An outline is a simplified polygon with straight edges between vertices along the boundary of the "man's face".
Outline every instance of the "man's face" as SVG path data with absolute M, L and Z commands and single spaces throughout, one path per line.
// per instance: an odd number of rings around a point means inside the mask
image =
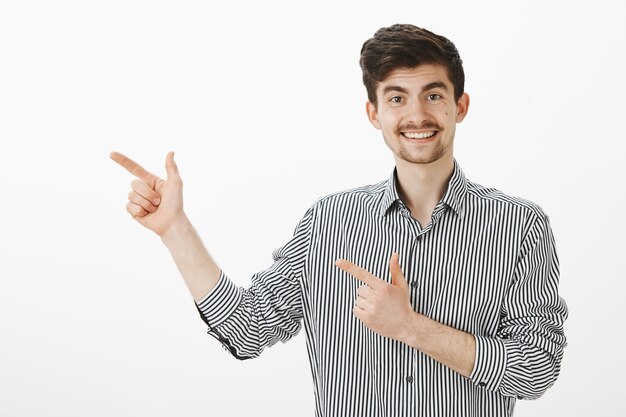
M 367 102 L 367 113 L 372 124 L 382 132 L 386 144 L 393 151 L 397 164 L 399 159 L 414 164 L 427 164 L 438 160 L 445 156 L 452 158 L 452 148 L 456 125 L 466 116 L 470 98 L 464 93 L 458 101 L 454 101 L 454 89 L 444 66 L 427 64 L 409 69 L 395 69 L 377 87 L 376 91 L 378 103 L 375 107 L 371 102 Z

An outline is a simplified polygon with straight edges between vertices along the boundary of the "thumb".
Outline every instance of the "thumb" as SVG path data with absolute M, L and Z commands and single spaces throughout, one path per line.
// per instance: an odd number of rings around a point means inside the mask
M 179 173 L 178 168 L 174 160 L 174 152 L 168 152 L 165 165 L 166 167 L 167 178 L 168 180 L 179 177 Z
M 391 257 L 390 264 L 390 271 L 392 280 L 391 281 L 392 285 L 404 287 L 408 286 L 407 282 L 400 267 L 399 262 L 399 253 L 393 253 Z

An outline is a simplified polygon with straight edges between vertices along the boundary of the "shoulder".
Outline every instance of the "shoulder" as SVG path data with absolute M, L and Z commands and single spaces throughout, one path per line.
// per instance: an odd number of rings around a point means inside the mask
M 469 181 L 467 181 L 467 196 L 466 203 L 471 207 L 491 207 L 495 209 L 500 213 L 506 215 L 525 218 L 530 223 L 534 223 L 538 221 L 548 222 L 548 216 L 539 204 L 528 199 L 508 194 L 498 189 L 490 187 L 486 187 L 480 184 Z
M 378 204 L 386 189 L 388 180 L 384 180 L 377 183 L 344 190 L 332 193 L 318 198 L 311 207 L 312 211 L 326 213 L 330 212 L 341 213 L 346 211 L 365 210 L 371 210 L 377 208 Z

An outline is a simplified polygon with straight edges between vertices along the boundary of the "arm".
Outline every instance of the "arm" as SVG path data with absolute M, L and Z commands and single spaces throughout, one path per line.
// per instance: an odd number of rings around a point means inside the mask
M 513 274 L 513 279 L 501 307 L 501 319 L 499 328 L 495 337 L 476 336 L 476 362 L 471 379 L 487 389 L 497 390 L 504 395 L 516 397 L 520 399 L 532 399 L 540 397 L 556 380 L 560 372 L 560 366 L 566 341 L 563 329 L 563 324 L 568 314 L 567 306 L 558 293 L 559 265 L 552 233 L 547 216 L 541 215 L 535 219 L 524 239 Z
M 344 260 L 337 260 L 337 266 L 354 276 L 366 284 L 359 289 L 353 313 L 373 330 L 383 336 L 398 340 L 422 351 L 441 363 L 472 380 L 480 387 L 518 398 L 536 398 L 543 394 L 555 381 L 559 374 L 565 339 L 563 332 L 563 322 L 567 316 L 567 309 L 564 302 L 558 295 L 558 262 L 549 225 L 546 218 L 537 220 L 526 237 L 514 273 L 514 281 L 509 289 L 502 306 L 503 316 L 497 335 L 488 337 L 470 334 L 439 323 L 414 311 L 410 305 L 408 286 L 398 263 L 398 254 L 393 254 L 390 264 L 392 283 L 381 280 L 359 267 Z
M 288 242 L 273 252 L 274 263 L 267 269 L 253 275 L 251 288 L 246 289 L 237 287 L 223 273 L 215 287 L 197 306 L 209 328 L 209 334 L 217 338 L 232 355 L 239 359 L 247 359 L 256 357 L 267 347 L 279 341 L 285 342 L 298 333 L 301 327 L 303 313 L 300 283 L 306 273 L 306 263 L 310 242 L 313 214 L 310 208 L 297 227 L 292 238 Z
M 173 224 L 161 237 L 162 241 L 168 249 L 182 276 L 195 302 L 197 302 L 207 295 L 216 285 L 221 275 L 221 271 L 204 246 L 200 238 L 186 216 Z
M 142 225 L 156 233 L 162 240 L 170 252 L 193 298 L 197 301 L 201 299 L 216 285 L 220 276 L 220 269 L 207 251 L 183 210 L 182 181 L 175 161 L 173 152 L 168 153 L 166 160 L 167 179 L 164 180 L 151 173 L 129 158 L 114 151 L 110 156 L 116 162 L 127 170 L 137 178 L 131 184 L 132 189 L 128 196 L 129 201 L 126 207 L 129 214 Z
M 274 256 L 275 263 L 269 268 L 253 277 L 251 289 L 237 288 L 220 269 L 205 248 L 183 210 L 182 181 L 173 158 L 173 153 L 169 153 L 166 160 L 167 179 L 164 180 L 149 172 L 124 155 L 114 152 L 110 157 L 138 178 L 132 182 L 127 210 L 136 221 L 159 235 L 171 254 L 192 295 L 203 318 L 209 327 L 209 334 L 214 335 L 236 358 L 245 359 L 258 356 L 264 348 L 279 341 L 286 341 L 298 332 L 301 326 L 302 312 L 299 281 L 302 275 L 309 245 L 312 216 L 311 208 L 300 223 L 293 237 L 287 244 L 275 251 Z

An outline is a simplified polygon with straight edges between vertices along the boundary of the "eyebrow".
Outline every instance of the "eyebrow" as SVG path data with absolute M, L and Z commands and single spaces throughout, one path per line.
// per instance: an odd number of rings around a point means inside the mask
M 442 82 L 438 81 L 427 84 L 422 90 L 423 91 L 425 91 L 433 89 L 440 88 L 444 90 L 444 91 L 448 91 L 448 89 L 447 85 Z
M 422 88 L 422 92 L 425 91 L 437 88 L 442 88 L 443 90 L 448 91 L 447 85 L 440 81 L 436 81 L 426 85 Z M 408 94 L 408 90 L 403 87 L 395 85 L 389 85 L 384 87 L 383 94 L 394 91 L 399 92 L 404 94 Z
M 386 94 L 393 91 L 402 93 L 407 94 L 408 92 L 409 91 L 404 88 L 399 86 L 391 85 L 389 85 L 384 87 L 383 94 Z

